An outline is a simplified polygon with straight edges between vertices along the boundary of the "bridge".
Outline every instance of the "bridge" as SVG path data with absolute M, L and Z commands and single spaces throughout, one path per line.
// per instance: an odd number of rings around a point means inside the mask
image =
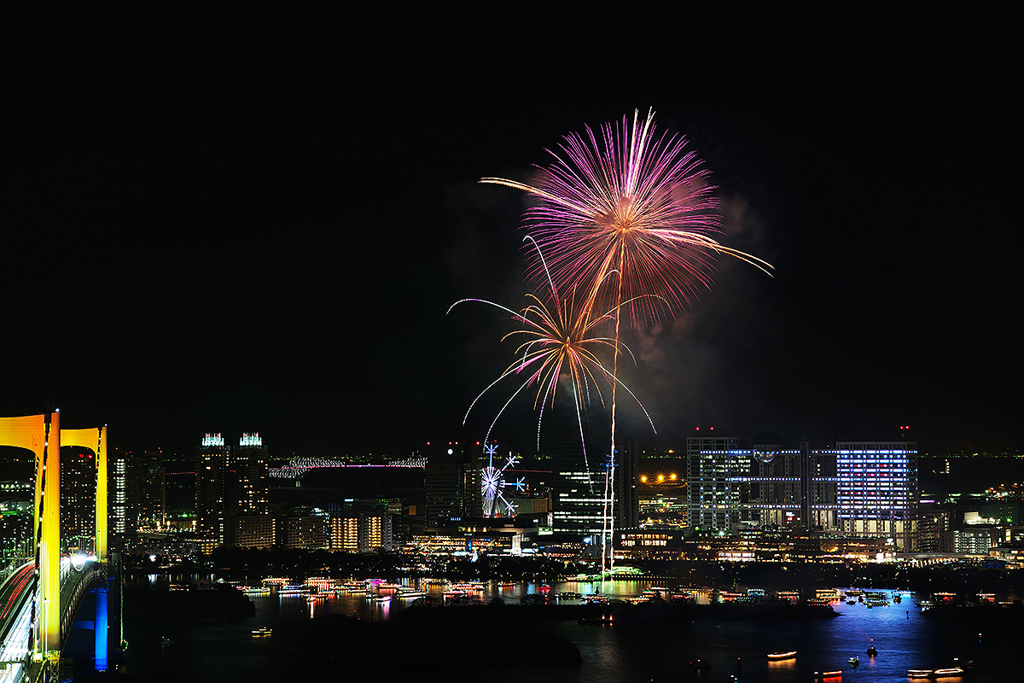
M 33 511 L 33 538 L 28 547 L 0 568 L 0 683 L 15 683 L 59 680 L 61 655 L 83 600 L 91 590 L 98 589 L 96 618 L 92 623 L 96 631 L 96 669 L 102 671 L 107 668 L 107 613 L 106 609 L 107 563 L 107 433 L 106 426 L 88 429 L 61 430 L 59 411 L 37 415 L 0 418 L 0 445 L 28 449 L 35 455 L 35 479 Z M 96 461 L 95 558 L 62 557 L 60 525 L 60 446 L 74 446 L 92 450 Z

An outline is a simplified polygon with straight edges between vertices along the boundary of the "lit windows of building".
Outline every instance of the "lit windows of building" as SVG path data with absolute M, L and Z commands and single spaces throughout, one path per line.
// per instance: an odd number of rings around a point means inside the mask
M 860 442 L 847 441 L 836 443 L 834 453 L 836 457 L 838 518 L 844 532 L 852 536 L 892 538 L 901 551 L 917 551 L 917 506 L 918 502 L 917 467 L 917 446 L 915 442 Z
M 232 545 L 245 548 L 259 548 L 268 549 L 276 546 L 277 536 L 277 522 L 271 515 L 242 515 L 229 518 L 230 528 L 229 536 L 232 540 Z
M 228 475 L 229 451 L 221 434 L 208 434 L 204 436 L 201 446 L 197 448 L 195 457 L 196 531 L 200 536 L 216 539 L 219 544 L 224 544 L 223 521 L 228 513 L 226 480 Z
M 748 520 L 750 514 L 741 504 L 749 503 L 750 487 L 748 479 L 751 474 L 753 460 L 748 438 L 736 437 L 701 436 L 687 438 L 687 480 L 689 523 L 691 529 L 705 531 L 716 530 L 737 531 L 743 522 Z

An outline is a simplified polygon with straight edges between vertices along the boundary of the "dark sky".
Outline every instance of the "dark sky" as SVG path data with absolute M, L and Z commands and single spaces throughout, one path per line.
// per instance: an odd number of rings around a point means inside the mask
M 293 15 L 258 7 L 214 14 L 100 14 L 64 7 L 42 10 L 18 31 L 27 48 L 9 68 L 9 176 L 0 263 L 2 305 L 0 415 L 26 414 L 57 405 L 68 427 L 108 423 L 115 445 L 190 450 L 205 431 L 259 431 L 276 454 L 407 453 L 432 438 L 480 438 L 510 389 L 500 387 L 460 425 L 468 404 L 511 360 L 506 317 L 479 304 L 444 313 L 455 299 L 481 296 L 518 309 L 524 304 L 521 192 L 475 182 L 491 174 L 525 180 L 563 135 L 653 107 L 659 127 L 685 134 L 713 174 L 725 209 L 724 244 L 759 255 L 778 268 L 774 280 L 739 262 L 720 261 L 714 290 L 679 318 L 628 342 L 641 360 L 622 374 L 659 426 L 657 444 L 668 448 L 700 426 L 736 434 L 779 433 L 786 441 L 894 438 L 906 423 L 925 450 L 1022 446 L 1020 247 L 1017 61 L 999 17 L 893 16 L 830 21 L 772 15 L 647 16 L 641 30 L 579 25 L 538 17 Z M 537 430 L 528 398 L 500 421 L 493 435 L 528 452 Z M 649 439 L 634 409 L 620 413 L 625 437 Z M 553 439 L 572 421 L 558 408 L 544 426 Z

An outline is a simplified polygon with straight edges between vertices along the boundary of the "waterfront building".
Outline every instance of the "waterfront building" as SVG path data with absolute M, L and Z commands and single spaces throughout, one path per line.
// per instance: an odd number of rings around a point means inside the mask
M 552 451 L 554 470 L 552 493 L 552 531 L 564 540 L 569 539 L 577 542 L 598 543 L 605 525 L 606 503 L 605 489 L 608 472 L 608 444 L 587 444 L 585 452 L 582 443 L 554 444 Z M 639 484 L 639 446 L 634 443 L 621 443 L 616 451 L 614 518 L 610 522 L 611 529 L 638 527 L 640 519 Z
M 655 526 L 645 526 L 616 530 L 615 555 L 616 559 L 678 559 L 682 553 L 684 542 L 684 534 L 682 530 L 677 528 L 659 528 Z
M 347 514 L 331 514 L 330 519 L 330 547 L 331 551 L 360 552 L 360 541 L 359 528 L 360 516 L 357 512 Z
M 237 547 L 270 549 L 277 544 L 277 520 L 267 513 L 266 515 L 239 515 L 228 518 L 228 543 Z
M 917 508 L 919 496 L 917 474 L 917 442 L 899 441 L 842 441 L 836 443 L 834 449 L 825 450 L 835 454 L 838 480 L 837 489 L 838 520 L 843 531 L 851 536 L 892 538 L 900 551 L 917 551 Z
M 688 526 L 687 491 L 685 478 L 686 464 L 678 461 L 645 460 L 641 468 L 638 486 L 638 497 L 639 517 L 644 524 L 666 525 L 676 528 L 684 529 Z
M 313 511 L 313 514 L 298 514 L 281 517 L 278 521 L 277 546 L 288 549 L 329 549 L 328 524 L 328 515 Z
M 962 529 L 953 529 L 954 552 L 961 554 L 980 555 L 989 555 L 990 548 L 997 546 L 998 532 L 995 526 L 987 524 L 976 524 L 974 525 L 965 525 Z
M 374 510 L 330 515 L 330 549 L 334 551 L 359 552 L 372 552 L 380 549 L 391 551 L 393 543 L 392 515 L 384 511 Z
M 691 531 L 716 531 L 737 532 L 744 522 L 756 522 L 750 509 L 744 506 L 750 502 L 750 482 L 753 457 L 749 438 L 739 437 L 700 436 L 687 438 L 687 471 L 688 519 Z
M 952 529 L 953 512 L 949 510 L 932 510 L 920 513 L 918 532 L 918 551 L 924 553 L 951 553 L 955 551 Z
M 605 496 L 604 465 L 608 454 L 595 452 L 593 448 L 584 449 L 582 443 L 554 444 L 552 451 L 554 469 L 552 491 L 552 532 L 564 538 L 568 537 L 578 542 L 599 543 L 604 523 Z
M 810 449 L 808 443 L 803 442 L 795 449 L 774 445 L 756 445 L 752 446 L 753 474 L 745 480 L 750 484 L 749 499 L 740 506 L 748 512 L 742 518 L 760 526 L 774 526 L 791 529 L 833 531 L 838 529 L 837 506 L 837 477 L 835 456 L 831 452 Z

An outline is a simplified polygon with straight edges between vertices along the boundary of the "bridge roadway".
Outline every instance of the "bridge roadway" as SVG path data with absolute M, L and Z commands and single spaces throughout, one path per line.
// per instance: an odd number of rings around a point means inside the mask
M 27 563 L 14 570 L 0 586 L 0 683 L 16 683 L 36 677 L 30 674 L 29 659 L 29 640 L 31 625 L 31 608 L 36 579 L 34 563 Z M 62 647 L 70 633 L 78 609 L 85 595 L 102 580 L 102 570 L 97 562 L 90 560 L 78 567 L 73 566 L 69 558 L 63 557 L 61 563 L 61 641 Z

